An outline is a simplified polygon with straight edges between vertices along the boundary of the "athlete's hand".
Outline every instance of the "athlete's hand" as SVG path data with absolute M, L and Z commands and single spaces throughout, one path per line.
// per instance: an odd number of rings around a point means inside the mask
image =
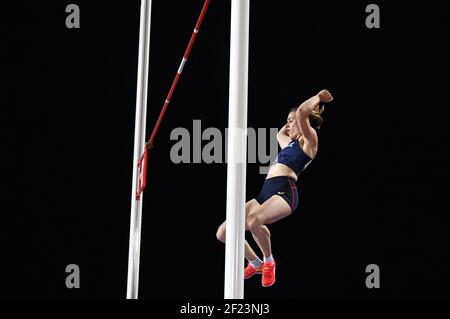
M 319 97 L 321 102 L 326 103 L 330 102 L 334 99 L 333 98 L 331 94 L 328 90 L 323 90 L 319 92 L 318 97 Z
M 287 128 L 288 124 L 284 125 L 281 129 L 279 133 L 283 135 L 288 136 Z

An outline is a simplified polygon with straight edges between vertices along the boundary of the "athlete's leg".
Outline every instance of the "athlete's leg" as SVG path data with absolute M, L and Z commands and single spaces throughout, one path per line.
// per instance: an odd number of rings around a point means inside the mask
M 282 197 L 275 195 L 254 210 L 248 215 L 247 222 L 249 228 L 254 238 L 264 255 L 264 257 L 268 257 L 272 255 L 270 237 L 270 232 L 265 225 L 271 224 L 290 215 L 292 213 L 292 209 L 286 201 Z
M 246 219 L 248 219 L 248 216 L 257 209 L 260 205 L 255 199 L 252 200 L 246 203 L 245 207 Z M 258 257 L 246 240 L 245 243 L 245 256 L 248 261 L 252 261 L 258 259 Z M 219 227 L 216 234 L 217 239 L 222 242 L 225 243 L 226 237 L 226 222 L 225 220 Z M 247 231 L 248 227 L 246 224 L 246 229 Z
M 263 287 L 269 287 L 273 285 L 275 281 L 275 272 L 276 264 L 272 257 L 270 234 L 265 224 L 270 224 L 288 216 L 292 213 L 292 208 L 281 196 L 274 195 L 262 205 L 255 210 L 253 214 L 249 215 L 247 222 L 250 230 L 254 238 L 264 255 L 264 261 L 262 269 L 262 274 L 261 283 Z

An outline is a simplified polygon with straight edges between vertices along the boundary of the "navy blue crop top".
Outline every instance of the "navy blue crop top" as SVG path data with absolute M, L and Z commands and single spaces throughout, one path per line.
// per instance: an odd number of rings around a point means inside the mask
M 287 166 L 293 170 L 296 174 L 298 176 L 303 172 L 312 161 L 312 159 L 306 154 L 304 152 L 298 140 L 292 140 L 285 148 L 280 151 L 273 164 L 279 163 Z

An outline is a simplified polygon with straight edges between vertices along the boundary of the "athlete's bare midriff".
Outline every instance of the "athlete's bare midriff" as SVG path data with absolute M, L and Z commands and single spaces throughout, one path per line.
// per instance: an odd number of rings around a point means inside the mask
M 279 163 L 275 163 L 270 169 L 267 175 L 267 179 L 275 177 L 283 176 L 290 177 L 297 181 L 297 176 L 296 174 L 291 168 L 284 164 Z

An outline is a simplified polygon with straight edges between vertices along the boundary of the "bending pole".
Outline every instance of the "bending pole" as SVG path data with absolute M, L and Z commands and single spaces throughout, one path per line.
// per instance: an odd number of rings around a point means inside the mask
M 192 48 L 194 44 L 204 19 L 210 3 L 210 0 L 205 0 L 200 14 L 197 21 L 189 42 L 176 75 L 173 81 L 170 89 L 157 121 L 153 130 L 150 138 L 147 144 L 152 147 L 157 132 L 159 128 L 165 113 L 171 101 L 172 97 L 182 73 L 185 65 L 189 57 Z
M 135 128 L 132 190 L 131 197 L 131 210 L 128 267 L 127 292 L 127 299 L 138 299 L 139 269 L 141 232 L 142 208 L 142 194 L 140 200 L 136 199 L 136 192 L 138 180 L 138 168 L 136 164 L 144 150 L 145 143 L 148 81 L 149 56 L 150 44 L 151 10 L 152 0 L 141 0 L 140 27 L 137 89 Z
M 250 0 L 232 0 L 231 27 L 230 70 L 228 144 L 227 198 L 226 219 L 225 278 L 225 299 L 244 299 L 244 256 L 245 222 L 246 173 L 247 153 L 247 112 L 248 78 Z

